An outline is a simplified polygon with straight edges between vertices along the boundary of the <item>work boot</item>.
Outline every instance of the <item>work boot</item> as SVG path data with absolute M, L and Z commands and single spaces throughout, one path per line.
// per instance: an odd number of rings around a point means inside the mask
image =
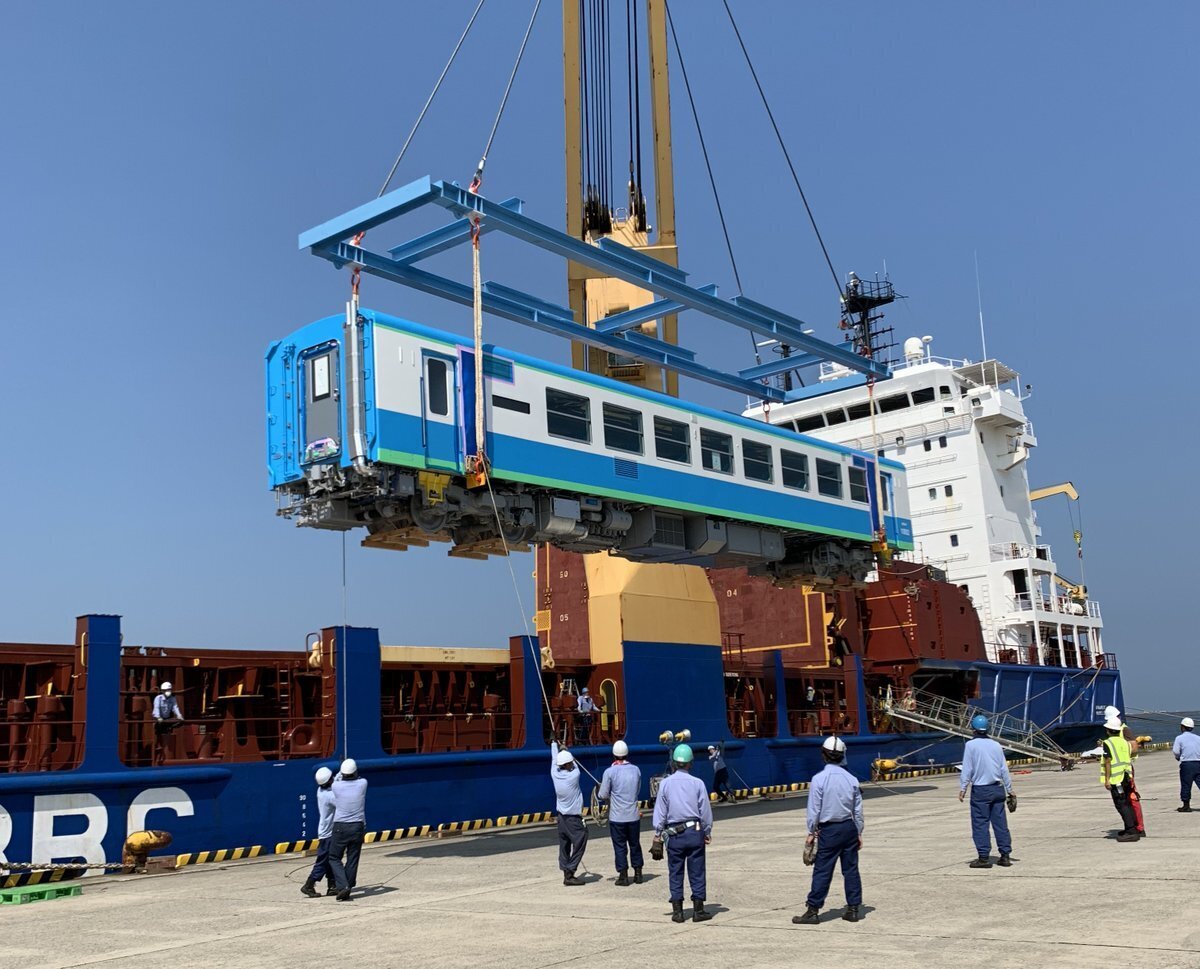
M 819 923 L 819 909 L 809 905 L 803 915 L 795 916 L 792 919 L 793 924 L 804 924 L 815 925 Z
M 1189 802 L 1184 802 L 1180 808 L 1176 809 L 1178 813 L 1190 813 L 1192 810 Z
M 709 920 L 713 917 L 713 913 L 706 911 L 703 899 L 693 899 L 693 909 L 692 922 L 700 922 Z
M 616 880 L 616 886 L 627 886 L 630 884 L 628 876 L 628 869 L 621 869 Z
M 340 902 L 352 900 L 351 897 L 350 889 L 348 888 L 337 893 L 336 900 Z
M 337 895 L 336 883 L 332 881 L 328 883 L 326 894 L 325 892 L 326 897 L 335 896 Z
M 1116 841 L 1124 843 L 1135 842 L 1140 840 L 1139 836 L 1136 831 L 1131 832 L 1123 832 L 1117 835 Z
M 682 923 L 687 920 L 683 910 L 683 900 L 672 900 L 672 906 L 673 910 L 672 917 L 672 921 L 678 923 Z
M 642 867 L 634 867 L 634 882 L 637 884 L 642 884 L 644 880 L 643 878 Z
M 990 857 L 980 857 L 970 862 L 969 867 L 975 869 L 990 869 L 992 866 L 992 862 L 990 861 Z
M 565 871 L 563 884 L 566 886 L 578 886 L 586 884 L 582 879 L 577 878 L 574 871 Z
M 860 906 L 856 905 L 847 905 L 843 915 L 842 919 L 849 922 L 857 922 L 861 919 L 860 910 Z
M 303 885 L 300 890 L 302 894 L 313 899 L 320 896 L 314 889 L 314 880 L 309 877 Z
M 1012 863 L 1010 855 L 1006 853 L 1002 853 L 999 858 L 997 864 L 1002 867 L 1011 867 Z

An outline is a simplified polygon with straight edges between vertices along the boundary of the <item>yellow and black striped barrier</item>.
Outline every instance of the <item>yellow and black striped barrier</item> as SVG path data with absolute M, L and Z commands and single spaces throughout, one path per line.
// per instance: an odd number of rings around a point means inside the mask
M 82 867 L 64 867 L 51 870 L 43 870 L 11 874 L 0 877 L 0 888 L 7 889 L 72 880 L 81 876 L 86 870 Z
M 240 860 L 260 857 L 263 853 L 263 845 L 233 848 L 176 855 L 176 866 L 181 867 L 198 864 Z
M 471 821 L 451 822 L 437 825 L 436 833 L 440 834 L 455 833 L 464 833 L 470 831 L 474 831 L 481 830 L 495 826 L 496 822 L 490 819 L 480 819 Z
M 435 829 L 430 825 L 424 825 L 366 833 L 365 838 L 365 843 L 379 843 L 410 838 L 427 836 Z
M 553 813 L 547 811 L 499 817 L 494 824 L 498 827 L 511 827 L 529 824 L 544 823 L 551 821 L 554 817 Z

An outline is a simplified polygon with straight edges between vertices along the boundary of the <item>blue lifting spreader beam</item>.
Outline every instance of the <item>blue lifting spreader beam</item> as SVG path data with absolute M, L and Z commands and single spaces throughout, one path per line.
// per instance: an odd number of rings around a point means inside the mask
M 691 287 L 683 271 L 605 237 L 594 245 L 524 216 L 519 198 L 495 203 L 454 183 L 432 181 L 428 175 L 299 235 L 299 245 L 339 266 L 360 266 L 362 271 L 468 306 L 474 303 L 472 286 L 415 267 L 424 259 L 470 240 L 472 219 L 479 218 L 481 232 L 500 232 L 651 292 L 658 298 L 652 303 L 597 321 L 594 328 L 577 321 L 569 308 L 491 281 L 482 285 L 482 305 L 485 312 L 677 372 L 763 401 L 784 402 L 802 394 L 783 390 L 766 382 L 771 375 L 824 361 L 840 365 L 861 375 L 860 380 L 889 378 L 888 367 L 854 352 L 849 343 L 836 345 L 811 336 L 802 320 L 744 297 L 720 299 L 714 286 Z M 695 352 L 645 335 L 636 329 L 641 323 L 688 309 L 755 333 L 768 335 L 798 351 L 797 355 L 733 372 L 713 368 L 697 362 Z M 379 254 L 347 240 L 431 203 L 447 208 L 457 220 Z

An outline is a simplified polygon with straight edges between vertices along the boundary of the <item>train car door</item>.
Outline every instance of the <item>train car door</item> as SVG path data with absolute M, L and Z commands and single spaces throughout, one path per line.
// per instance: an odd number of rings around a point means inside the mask
M 308 464 L 329 459 L 341 453 L 341 440 L 340 373 L 338 347 L 336 343 L 329 343 L 306 349 L 301 355 L 303 390 L 300 430 L 302 445 L 303 463 Z
M 423 354 L 422 367 L 422 438 L 426 467 L 444 470 L 461 470 L 460 437 L 457 426 L 456 361 L 454 357 L 426 350 Z

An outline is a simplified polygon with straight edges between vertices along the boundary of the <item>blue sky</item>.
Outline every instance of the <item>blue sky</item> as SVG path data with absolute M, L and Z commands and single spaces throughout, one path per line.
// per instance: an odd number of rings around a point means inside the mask
M 262 355 L 268 342 L 343 306 L 347 277 L 296 248 L 297 233 L 374 196 L 474 3 L 398 4 L 116 2 L 11 6 L 0 42 L 0 122 L 7 137 L 0 155 L 0 300 L 7 338 L 0 398 L 6 514 L 0 574 L 0 640 L 68 641 L 77 612 L 122 612 L 129 642 L 298 649 L 306 632 L 342 619 L 341 539 L 276 520 L 264 473 Z M 1192 57 L 1200 10 L 1191 3 L 813 4 L 736 0 L 733 4 L 838 270 L 869 277 L 886 266 L 905 299 L 889 315 L 900 337 L 928 332 L 942 355 L 979 357 L 973 254 L 978 252 L 990 350 L 1035 386 L 1027 406 L 1040 442 L 1029 468 L 1034 485 L 1072 479 L 1083 493 L 1087 581 L 1105 613 L 1107 647 L 1121 659 L 1130 707 L 1200 707 L 1192 601 L 1197 583 L 1190 492 L 1198 473 L 1187 360 L 1197 358 L 1192 291 L 1200 157 Z M 748 295 L 788 309 L 832 339 L 837 315 L 830 281 L 717 0 L 675 1 L 674 13 Z M 365 550 L 348 542 L 349 618 L 394 643 L 496 645 L 522 626 L 504 563 L 450 562 L 439 549 L 401 554 Z M 524 197 L 529 215 L 560 224 L 563 198 L 559 3 L 545 3 L 488 165 L 485 195 Z M 531 5 L 490 0 L 397 177 L 471 177 Z M 674 78 L 680 258 L 694 278 L 735 292 L 678 74 Z M 503 243 L 485 247 L 485 275 L 561 298 L 566 289 L 556 262 L 524 259 Z M 466 333 L 469 314 L 369 279 L 363 303 Z M 706 359 L 751 363 L 748 337 L 693 325 L 684 336 Z M 488 322 L 490 340 L 564 361 L 566 345 L 499 320 Z M 1065 506 L 1056 502 L 1041 513 L 1064 570 L 1074 569 Z M 738 401 L 686 382 L 685 395 L 732 408 Z M 530 612 L 532 557 L 514 560 Z M 442 257 L 446 272 L 467 272 L 466 251 Z

